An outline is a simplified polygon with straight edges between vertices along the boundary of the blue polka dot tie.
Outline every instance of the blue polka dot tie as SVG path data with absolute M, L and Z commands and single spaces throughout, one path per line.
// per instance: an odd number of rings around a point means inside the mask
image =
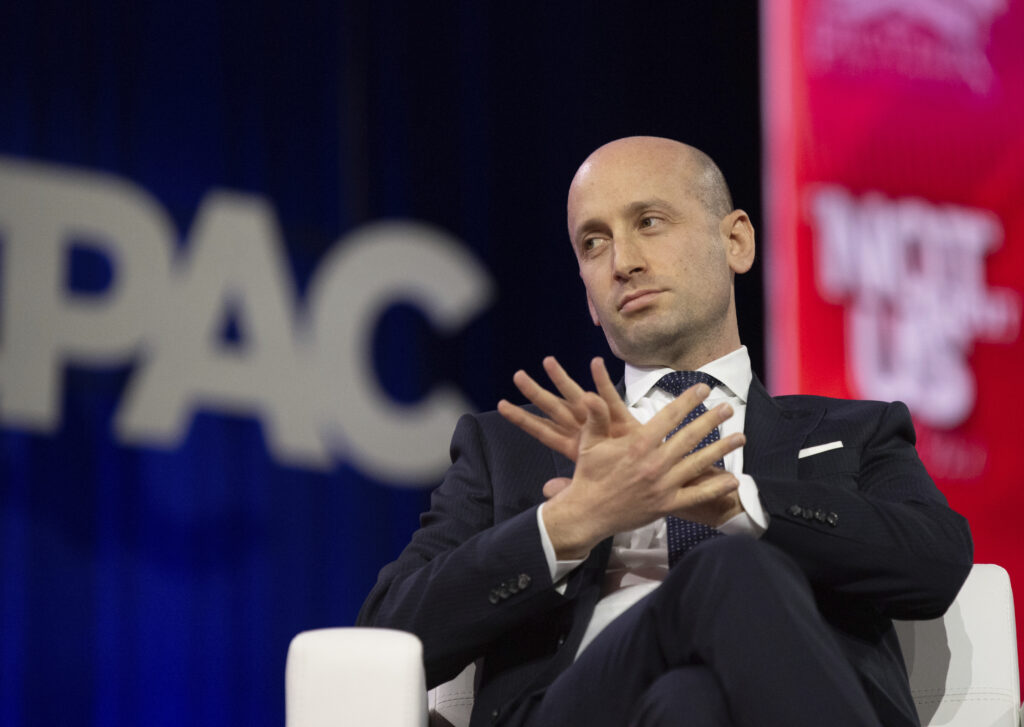
M 705 525 L 669 515 L 666 518 L 670 569 L 689 550 L 704 540 L 722 535 L 720 531 Z M 676 371 L 662 377 L 655 385 L 674 396 L 678 396 L 687 389 L 699 383 L 704 383 L 713 389 L 722 383 L 707 373 L 696 371 Z M 684 418 L 682 423 L 670 432 L 669 437 L 707 411 L 702 402 Z M 719 440 L 720 434 L 716 426 L 697 445 L 694 450 L 699 449 Z M 718 460 L 714 465 L 724 469 L 724 460 Z

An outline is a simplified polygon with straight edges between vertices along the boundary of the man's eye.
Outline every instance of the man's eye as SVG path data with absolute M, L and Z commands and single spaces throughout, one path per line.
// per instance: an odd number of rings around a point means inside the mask
M 602 238 L 595 237 L 591 237 L 583 240 L 581 247 L 584 252 L 589 252 L 596 248 L 602 242 Z
M 648 228 L 654 226 L 660 221 L 657 217 L 647 216 L 640 219 L 640 227 L 644 227 Z

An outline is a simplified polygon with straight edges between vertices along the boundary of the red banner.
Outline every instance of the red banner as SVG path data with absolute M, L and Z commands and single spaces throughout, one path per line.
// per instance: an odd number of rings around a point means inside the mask
M 975 561 L 1002 564 L 1020 593 L 1024 591 L 1024 559 L 1019 532 L 1024 509 L 1020 454 L 1024 447 L 1016 415 L 1024 413 L 1024 340 L 1021 335 L 1024 250 L 1024 0 L 768 0 L 763 3 L 766 227 L 769 385 L 773 393 L 813 393 L 842 397 L 905 401 L 914 415 L 921 457 L 953 507 L 969 518 L 976 545 Z M 1024 636 L 1024 609 L 1018 608 L 1018 639 Z

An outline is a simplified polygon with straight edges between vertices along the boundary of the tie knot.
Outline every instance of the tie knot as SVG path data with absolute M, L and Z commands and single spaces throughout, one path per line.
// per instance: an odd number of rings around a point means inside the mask
M 674 371 L 659 379 L 656 386 L 675 396 L 679 396 L 685 390 L 699 383 L 705 383 L 712 389 L 722 384 L 719 380 L 709 374 L 699 371 Z

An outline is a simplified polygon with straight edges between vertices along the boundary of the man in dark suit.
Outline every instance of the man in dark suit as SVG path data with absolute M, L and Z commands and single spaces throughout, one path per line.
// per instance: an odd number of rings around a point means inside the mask
M 446 681 L 475 659 L 478 665 L 473 725 L 913 725 L 916 717 L 891 619 L 935 618 L 946 610 L 970 569 L 973 549 L 965 520 L 949 509 L 917 458 L 910 416 L 903 405 L 794 396 L 771 398 L 753 375 L 736 324 L 732 277 L 751 268 L 755 235 L 746 213 L 733 209 L 721 171 L 700 151 L 667 139 L 631 137 L 602 146 L 583 163 L 570 186 L 567 221 L 592 317 L 627 368 L 621 387 L 613 386 L 599 358 L 591 367 L 596 391 L 583 391 L 552 359 L 544 361 L 557 395 L 519 371 L 515 383 L 537 408 L 499 404 L 499 412 L 463 417 L 452 440 L 452 465 L 411 543 L 397 560 L 384 568 L 358 622 L 410 630 L 424 641 L 428 684 Z

